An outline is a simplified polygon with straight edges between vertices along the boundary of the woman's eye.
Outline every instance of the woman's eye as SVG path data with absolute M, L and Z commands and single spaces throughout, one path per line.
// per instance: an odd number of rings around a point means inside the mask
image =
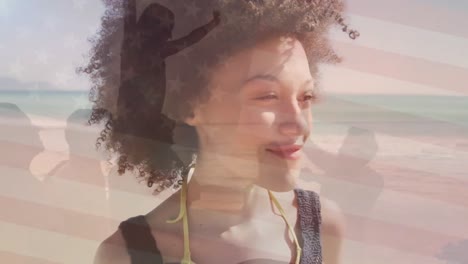
M 318 98 L 314 95 L 305 95 L 304 98 L 305 101 L 314 101 Z
M 278 97 L 276 95 L 272 94 L 262 97 L 256 99 L 258 100 L 260 100 L 265 101 L 263 100 L 277 99 Z M 317 100 L 317 96 L 312 94 L 313 95 L 305 95 L 303 99 L 305 101 L 310 101 L 312 102 Z
M 262 97 L 256 99 L 258 100 L 263 100 L 276 99 L 277 97 L 276 95 L 272 94 Z

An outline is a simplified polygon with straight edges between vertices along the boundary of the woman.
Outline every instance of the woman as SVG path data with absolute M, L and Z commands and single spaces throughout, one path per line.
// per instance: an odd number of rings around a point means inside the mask
M 93 90 L 97 96 L 91 123 L 108 120 L 98 143 L 105 142 L 107 148 L 120 156 L 118 163 L 121 172 L 135 169 L 147 180 L 149 188 L 156 183 L 156 193 L 174 185 L 183 187 L 149 213 L 127 219 L 120 224 L 119 229 L 101 244 L 96 254 L 95 263 L 323 263 L 338 263 L 343 229 L 342 215 L 336 205 L 320 198 L 315 192 L 296 188 L 295 182 L 301 167 L 301 148 L 310 134 L 312 118 L 311 109 L 317 97 L 318 64 L 322 62 L 335 62 L 340 61 L 329 45 L 326 34 L 331 25 L 340 23 L 353 39 L 358 33 L 348 29 L 342 20 L 343 3 L 339 1 L 272 1 L 206 0 L 202 1 L 179 1 L 158 1 L 159 5 L 164 6 L 186 21 L 181 25 L 192 25 L 219 9 L 221 15 L 219 24 L 198 43 L 189 47 L 183 55 L 171 57 L 174 68 L 166 72 L 169 80 L 168 91 L 171 91 L 164 114 L 153 110 L 151 100 L 133 98 L 128 121 L 119 119 L 120 113 L 109 110 L 108 103 L 115 97 L 111 90 L 112 82 L 111 59 L 114 54 L 108 51 L 116 31 L 108 28 L 118 24 L 119 14 L 107 13 L 101 36 L 95 43 L 93 57 L 84 71 L 91 74 L 96 85 Z M 177 122 L 174 126 L 158 117 L 167 115 Z M 134 86 L 151 94 L 152 86 Z M 109 10 L 114 10 L 115 2 L 109 2 Z M 198 14 L 184 16 L 184 10 Z M 138 137 L 127 137 L 130 132 Z

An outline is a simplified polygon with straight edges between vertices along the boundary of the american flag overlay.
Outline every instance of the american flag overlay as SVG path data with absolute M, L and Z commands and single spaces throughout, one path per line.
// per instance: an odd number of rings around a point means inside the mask
M 341 255 L 342 263 L 375 264 L 460 264 L 468 261 L 468 0 L 347 0 L 345 20 L 360 32 L 359 38 L 351 39 L 338 28 L 333 28 L 330 34 L 332 45 L 343 60 L 338 65 L 323 65 L 320 69 L 321 99 L 312 108 L 313 128 L 304 148 L 304 160 L 298 183 L 299 187 L 313 190 L 338 204 L 343 212 L 346 225 Z M 0 209 L 0 263 L 54 264 L 59 263 L 92 263 L 98 246 L 117 229 L 120 222 L 130 217 L 148 213 L 176 190 L 169 189 L 155 197 L 147 184 L 130 173 L 118 175 L 115 158 L 102 149 L 96 150 L 95 141 L 104 126 L 85 124 L 91 114 L 91 102 L 87 99 L 91 84 L 86 77 L 75 72 L 76 67 L 83 64 L 90 47 L 88 38 L 97 32 L 104 9 L 103 0 L 0 0 Z M 203 7 L 195 0 L 186 6 L 185 15 L 197 17 Z M 141 13 L 146 5 L 159 0 L 140 0 L 136 12 Z M 177 88 L 179 79 L 167 79 L 169 84 Z

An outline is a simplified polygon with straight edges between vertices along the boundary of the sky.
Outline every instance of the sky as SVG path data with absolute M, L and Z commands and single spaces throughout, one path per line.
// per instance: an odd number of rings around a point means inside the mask
M 361 33 L 359 39 L 351 40 L 337 28 L 331 32 L 334 46 L 344 60 L 339 66 L 323 66 L 322 81 L 325 90 L 332 93 L 372 94 L 403 94 L 468 95 L 468 69 L 468 20 L 465 15 L 468 11 L 468 3 L 462 0 L 452 1 L 396 0 L 392 1 L 374 0 L 349 0 L 347 22 Z M 84 63 L 84 57 L 89 49 L 88 39 L 99 27 L 103 6 L 100 0 L 73 0 L 69 1 L 55 0 L 27 0 L 23 1 L 7 0 L 0 0 L 0 49 L 0 90 L 79 90 L 84 91 L 89 90 L 90 84 L 85 76 L 76 76 L 74 71 L 75 67 Z

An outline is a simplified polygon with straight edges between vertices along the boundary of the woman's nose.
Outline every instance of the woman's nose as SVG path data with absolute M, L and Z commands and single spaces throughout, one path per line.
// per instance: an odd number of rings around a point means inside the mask
M 285 136 L 292 137 L 306 136 L 309 132 L 309 127 L 303 118 L 298 118 L 295 120 L 285 121 L 280 123 L 279 128 L 281 134 Z
M 281 134 L 288 136 L 298 136 L 305 135 L 309 133 L 310 126 L 309 122 L 310 108 L 304 109 L 300 108 L 299 102 L 295 102 L 293 103 L 286 103 L 280 108 L 279 119 L 280 122 L 279 127 Z

